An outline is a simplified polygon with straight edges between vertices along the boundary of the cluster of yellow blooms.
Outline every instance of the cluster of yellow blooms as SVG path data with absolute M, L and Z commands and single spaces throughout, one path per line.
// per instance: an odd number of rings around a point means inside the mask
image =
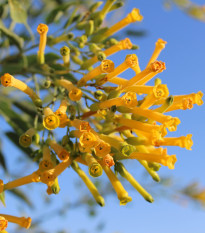
M 137 159 L 154 180 L 159 182 L 160 178 L 157 173 L 161 165 L 166 166 L 170 169 L 174 169 L 177 155 L 167 155 L 167 149 L 161 146 L 177 146 L 191 150 L 192 142 L 191 135 L 176 137 L 166 137 L 168 128 L 169 132 L 176 131 L 179 119 L 165 113 L 179 109 L 183 110 L 192 108 L 194 104 L 201 105 L 203 101 L 201 92 L 186 95 L 170 96 L 167 86 L 161 83 L 160 79 L 156 78 L 154 86 L 146 85 L 151 79 L 166 69 L 164 62 L 156 60 L 160 53 L 165 47 L 166 41 L 158 39 L 153 53 L 145 69 L 141 71 L 136 54 L 127 55 L 123 63 L 116 67 L 113 61 L 104 58 L 99 65 L 94 69 L 88 68 L 98 62 L 98 55 L 94 56 L 81 64 L 81 69 L 90 69 L 76 84 L 64 78 L 53 80 L 52 85 L 63 91 L 64 95 L 61 99 L 60 107 L 55 112 L 48 106 L 42 108 L 42 101 L 38 95 L 23 82 L 6 73 L 1 78 L 1 84 L 5 87 L 14 87 L 26 93 L 37 107 L 42 110 L 44 128 L 50 131 L 59 127 L 68 129 L 60 144 L 50 137 L 40 144 L 42 153 L 42 158 L 39 164 L 39 169 L 31 174 L 5 184 L 0 179 L 0 192 L 34 182 L 41 182 L 47 185 L 47 194 L 57 194 L 59 190 L 58 177 L 66 168 L 71 166 L 84 182 L 99 205 L 104 206 L 104 200 L 95 186 L 83 170 L 79 167 L 79 163 L 87 165 L 90 176 L 95 177 L 101 176 L 104 171 L 117 194 L 120 204 L 124 205 L 132 200 L 112 169 L 114 165 L 116 172 L 129 181 L 134 188 L 149 202 L 153 202 L 152 196 L 137 182 L 120 161 L 126 159 Z M 104 40 L 132 22 L 141 21 L 142 17 L 138 9 L 134 9 L 125 18 L 109 28 L 106 32 L 91 37 L 91 42 L 96 44 Z M 82 115 L 76 113 L 74 108 L 75 102 L 84 98 L 84 92 L 89 86 L 96 87 L 96 91 L 92 93 L 96 100 L 90 107 L 90 110 L 82 109 Z M 41 23 L 37 29 L 40 35 L 39 51 L 37 56 L 39 64 L 45 64 L 44 53 L 47 38 L 48 26 Z M 6 229 L 8 221 L 16 223 L 23 227 L 28 228 L 31 222 L 31 218 L 21 218 L 0 214 L 0 231 Z M 132 42 L 127 38 L 104 50 L 103 54 L 107 57 L 119 51 L 132 48 Z M 32 137 L 37 133 L 38 129 L 34 127 L 29 129 L 20 137 L 19 142 L 22 147 L 29 147 L 32 143 Z M 60 50 L 65 67 L 70 65 L 70 55 L 69 48 L 65 46 Z M 118 76 L 127 69 L 132 69 L 136 75 L 128 80 Z M 98 21 L 106 16 L 106 9 L 110 7 L 112 1 L 108 1 L 98 17 Z M 88 81 L 95 80 L 94 84 Z M 105 85 L 112 82 L 111 86 Z M 72 146 L 68 145 L 75 141 Z

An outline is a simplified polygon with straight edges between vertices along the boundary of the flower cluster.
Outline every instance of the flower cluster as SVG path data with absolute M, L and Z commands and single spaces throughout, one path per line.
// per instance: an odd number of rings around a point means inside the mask
M 108 0 L 102 10 L 91 14 L 90 18 L 78 23 L 77 28 L 81 30 L 85 30 L 85 34 L 77 38 L 79 48 L 83 48 L 86 44 L 93 53 L 92 57 L 83 61 L 76 57 L 71 57 L 70 47 L 64 46 L 60 49 L 64 66 L 70 70 L 71 60 L 80 65 L 79 71 L 88 70 L 88 72 L 83 74 L 77 82 L 72 82 L 62 75 L 61 78 L 55 78 L 46 82 L 51 91 L 56 88 L 59 94 L 51 104 L 46 105 L 34 91 L 23 82 L 7 73 L 1 77 L 1 84 L 5 87 L 15 87 L 29 96 L 37 108 L 38 114 L 42 116 L 42 125 L 28 129 L 19 139 L 20 146 L 29 147 L 32 143 L 32 138 L 43 131 L 43 136 L 38 144 L 38 151 L 40 155 L 39 168 L 31 174 L 7 183 L 0 182 L 0 192 L 34 182 L 41 182 L 47 185 L 47 194 L 57 194 L 60 190 L 58 182 L 58 178 L 68 167 L 72 167 L 86 185 L 99 205 L 104 206 L 104 200 L 87 174 L 80 168 L 79 164 L 86 165 L 90 176 L 99 177 L 104 171 L 116 193 L 121 205 L 125 205 L 132 200 L 120 181 L 117 173 L 127 180 L 148 202 L 153 202 L 153 198 L 135 179 L 123 165 L 122 160 L 133 159 L 138 161 L 155 181 L 159 182 L 160 178 L 157 172 L 162 165 L 173 170 L 177 160 L 176 155 L 168 155 L 166 146 L 177 146 L 191 150 L 192 144 L 191 134 L 179 137 L 167 137 L 168 132 L 176 131 L 180 122 L 179 118 L 170 116 L 170 111 L 191 109 L 194 104 L 203 105 L 202 92 L 174 96 L 170 95 L 167 85 L 157 78 L 153 86 L 146 84 L 152 79 L 166 69 L 165 63 L 157 60 L 167 42 L 161 39 L 156 42 L 154 51 L 146 67 L 141 70 L 138 59 L 135 53 L 127 55 L 122 63 L 117 66 L 107 57 L 122 50 L 129 50 L 134 47 L 130 39 L 126 38 L 120 41 L 111 38 L 108 44 L 108 37 L 131 23 L 144 19 L 138 9 L 134 9 L 123 19 L 106 30 L 95 33 L 90 29 L 99 27 L 106 15 L 113 6 L 114 1 Z M 48 26 L 40 23 L 37 30 L 40 35 L 40 40 L 37 58 L 40 67 L 46 63 L 44 52 L 46 46 Z M 8 221 L 17 223 L 21 226 L 28 228 L 30 224 L 30 219 L 18 218 L 0 214 L 0 226 L 3 231 L 6 227 Z M 56 141 L 53 132 L 56 128 L 65 128 L 65 134 L 60 141 Z M 123 78 L 118 76 L 128 69 L 133 70 L 134 76 Z M 54 111 L 51 105 L 57 105 L 60 101 L 60 107 Z M 91 67 L 99 61 L 99 66 Z M 45 141 L 45 131 L 49 135 Z M 109 45 L 102 50 L 104 44 Z M 90 39 L 86 39 L 89 35 Z

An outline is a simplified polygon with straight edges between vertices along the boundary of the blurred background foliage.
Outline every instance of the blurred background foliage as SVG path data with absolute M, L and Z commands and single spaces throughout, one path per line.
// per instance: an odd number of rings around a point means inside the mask
M 93 0 L 20 0 L 0 0 L 0 75 L 8 72 L 13 75 L 21 75 L 20 78 L 30 85 L 36 84 L 31 87 L 37 91 L 44 91 L 45 87 L 42 82 L 39 86 L 36 80 L 43 76 L 45 81 L 49 77 L 60 76 L 61 72 L 66 71 L 64 67 L 58 64 L 59 59 L 61 59 L 58 42 L 64 41 L 71 49 L 71 57 L 73 64 L 71 72 L 65 75 L 68 80 L 75 82 L 79 72 L 76 70 L 75 63 L 78 63 L 78 59 L 86 59 L 93 55 L 83 50 L 79 51 L 76 45 L 72 43 L 75 36 L 79 36 L 76 30 L 76 24 L 91 14 L 96 5 Z M 15 92 L 10 93 L 10 89 L 0 88 L 0 118 L 4 118 L 5 127 L 1 125 L 0 154 L 0 161 L 1 167 L 4 171 L 4 176 L 13 179 L 22 175 L 15 172 L 7 167 L 7 160 L 1 149 L 2 145 L 1 140 L 6 136 L 21 152 L 27 156 L 29 160 L 24 161 L 24 166 L 30 160 L 36 160 L 36 147 L 26 148 L 20 147 L 19 142 L 19 136 L 29 128 L 33 126 L 34 120 L 40 122 L 41 118 L 36 118 L 36 111 L 30 103 L 25 97 L 17 96 Z M 152 193 L 161 197 L 165 197 L 184 205 L 190 202 L 203 206 L 205 205 L 205 189 L 196 182 L 185 187 L 180 183 L 171 177 L 163 177 L 157 188 L 153 182 L 147 184 Z M 48 213 L 42 213 L 42 216 L 34 216 L 31 232 L 43 232 L 39 226 L 41 222 L 56 215 L 64 215 L 65 211 L 85 207 L 91 217 L 96 215 L 95 204 L 91 197 L 81 191 L 83 188 L 78 182 L 74 181 L 77 187 L 83 195 L 81 198 L 74 203 L 68 203 L 52 212 Z M 164 0 L 164 6 L 169 9 L 174 6 L 178 7 L 190 16 L 201 21 L 205 21 L 205 6 L 200 6 L 188 0 Z M 49 25 L 50 30 L 48 39 L 46 59 L 46 65 L 39 67 L 36 57 L 36 50 L 38 46 L 38 38 L 36 29 L 38 22 L 43 22 Z M 32 191 L 27 194 L 19 189 L 15 189 L 9 191 L 13 196 L 21 201 L 22 205 L 26 205 L 31 208 L 35 208 L 34 200 Z M 103 195 L 112 195 L 112 190 L 110 184 L 97 182 L 97 185 L 100 189 Z M 147 36 L 146 31 L 129 29 L 124 33 L 130 37 L 134 36 L 141 37 Z M 47 103 L 55 98 L 55 94 L 50 93 L 46 98 Z M 117 1 L 116 8 L 127 2 L 126 1 Z M 44 201 L 49 204 L 51 203 L 48 196 Z M 0 198 L 5 206 L 3 194 Z M 99 223 L 99 231 L 103 225 Z M 17 228 L 15 232 L 23 232 Z

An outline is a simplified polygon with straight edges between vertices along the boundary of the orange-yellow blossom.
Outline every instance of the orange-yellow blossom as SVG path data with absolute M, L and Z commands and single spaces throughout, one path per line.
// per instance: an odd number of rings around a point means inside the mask
M 28 218 L 22 217 L 18 217 L 4 214 L 0 214 L 0 216 L 4 217 L 7 221 L 13 223 L 17 224 L 22 227 L 28 229 L 30 228 L 31 222 L 32 220 L 29 216 Z
M 0 231 L 3 231 L 7 228 L 8 224 L 8 220 L 0 214 Z
M 19 80 L 15 78 L 11 75 L 9 73 L 5 73 L 1 78 L 1 84 L 6 87 L 14 87 L 18 89 L 26 94 L 31 98 L 35 105 L 40 107 L 42 105 L 42 101 L 41 100 L 35 92 L 22 81 Z
M 132 48 L 132 44 L 129 38 L 127 38 L 125 39 L 120 41 L 115 45 L 114 45 L 107 49 L 102 52 L 107 56 L 105 57 L 107 57 L 121 50 L 131 49 Z M 98 57 L 96 56 L 93 57 L 85 61 L 82 66 L 84 67 L 88 67 L 93 65 L 98 62 Z
M 40 64 L 44 64 L 45 60 L 44 62 L 44 53 L 46 45 L 47 38 L 48 26 L 45 24 L 39 24 L 37 28 L 37 32 L 39 33 L 40 37 L 39 47 L 38 56 L 38 60 Z
M 24 133 L 20 136 L 19 140 L 19 144 L 24 147 L 25 147 L 25 148 L 30 146 L 32 142 L 32 137 L 35 135 L 36 131 L 34 128 L 31 128 L 29 129 Z
M 102 167 L 101 166 L 97 161 L 91 154 L 87 153 L 83 155 L 83 157 L 87 164 L 89 168 L 89 174 L 93 177 L 98 177 L 102 175 L 103 171 Z
M 54 150 L 57 155 L 58 155 L 59 159 L 63 161 L 68 159 L 70 155 L 71 154 L 56 142 L 57 141 L 52 140 L 48 140 L 48 143 L 50 147 Z
M 58 116 L 54 114 L 52 110 L 48 107 L 46 107 L 45 109 L 44 107 L 43 114 L 44 112 L 43 125 L 44 127 L 49 130 L 52 130 L 58 127 L 59 127 L 60 123 L 60 120 Z
M 110 168 L 111 167 L 115 165 L 115 163 L 113 157 L 109 154 L 108 154 L 104 156 L 103 159 L 103 164 L 108 167 Z
M 69 120 L 67 115 L 66 113 L 68 105 L 68 101 L 66 99 L 62 99 L 61 104 L 60 102 L 60 106 L 54 113 L 57 117 L 58 115 L 59 121 L 60 119 L 60 123 L 59 127 L 61 128 L 64 128 L 68 123 L 71 120 Z
M 105 142 L 106 141 L 100 140 L 99 144 L 98 145 L 94 147 L 94 149 L 96 156 L 101 157 L 103 157 L 110 153 L 111 149 L 111 148 L 110 144 Z
M 155 86 L 153 90 L 152 94 L 147 95 L 147 96 L 140 106 L 142 108 L 148 108 L 155 104 L 155 102 L 162 98 L 166 98 L 169 94 L 169 89 L 168 91 L 167 85 L 163 84 L 158 84 L 160 85 Z
M 172 137 L 162 138 L 161 140 L 157 141 L 155 146 L 178 146 L 180 147 L 188 149 L 186 150 L 191 150 L 191 148 L 193 144 L 193 142 L 191 138 L 192 136 L 192 134 L 187 134 L 189 135 L 178 137 Z
M 54 167 L 54 165 L 51 159 L 51 154 L 49 149 L 48 146 L 44 145 L 43 148 L 43 156 L 42 160 L 39 164 L 39 168 L 41 171 L 48 170 Z
M 176 157 L 176 155 L 170 155 L 172 156 L 166 155 L 160 155 L 162 154 L 156 155 L 158 154 L 144 153 L 134 152 L 130 155 L 129 159 L 145 160 L 149 162 L 156 162 L 168 167 L 170 169 L 174 169 L 174 165 L 177 160 Z
M 119 180 L 113 172 L 109 167 L 102 164 L 102 162 L 100 162 L 102 166 L 102 167 L 111 183 L 114 189 L 117 194 L 118 198 L 120 201 L 120 205 L 126 205 L 128 202 L 132 201 L 132 198 L 128 196 L 128 193 L 124 188 Z
M 107 60 L 103 60 L 100 65 L 95 68 L 81 78 L 78 82 L 78 86 L 83 86 L 90 80 L 91 80 L 99 75 L 103 73 L 110 73 L 114 71 L 114 62 L 110 61 L 112 60 L 105 59 Z
M 90 148 L 95 147 L 98 143 L 98 138 L 93 133 L 89 132 L 83 132 L 80 137 L 79 140 L 80 144 L 84 147 L 88 147 Z
M 73 101 L 79 101 L 81 98 L 83 94 L 81 90 L 81 89 L 78 88 L 73 85 L 72 82 L 69 81 L 65 79 L 59 79 L 61 80 L 56 80 L 56 84 L 61 86 L 68 90 L 69 92 L 69 98 Z
M 153 62 L 157 59 L 162 50 L 164 49 L 166 44 L 167 44 L 167 42 L 161 39 L 160 40 L 159 38 L 155 44 L 155 48 L 153 53 L 147 65 L 147 67 Z

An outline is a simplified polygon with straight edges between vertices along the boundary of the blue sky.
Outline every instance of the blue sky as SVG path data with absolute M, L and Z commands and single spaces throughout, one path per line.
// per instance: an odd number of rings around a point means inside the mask
M 187 94 L 200 91 L 205 92 L 204 66 L 205 58 L 205 38 L 204 23 L 198 21 L 191 18 L 175 7 L 172 10 L 168 11 L 163 8 L 162 1 L 135 1 L 128 0 L 123 14 L 130 12 L 133 7 L 139 8 L 144 18 L 142 22 L 130 25 L 130 29 L 143 30 L 147 31 L 146 37 L 130 37 L 131 41 L 140 46 L 140 49 L 136 52 L 142 69 L 145 67 L 154 49 L 155 43 L 158 38 L 162 38 L 168 42 L 159 59 L 165 62 L 167 69 L 159 75 L 163 83 L 167 84 L 171 94 Z M 195 232 L 200 233 L 204 233 L 205 223 L 204 221 L 205 213 L 204 209 L 190 205 L 187 207 L 180 205 L 168 199 L 158 198 L 154 194 L 155 202 L 151 204 L 144 201 L 139 194 L 124 182 L 125 186 L 134 200 L 126 206 L 119 206 L 119 202 L 116 195 L 106 197 L 106 206 L 103 208 L 97 207 L 97 217 L 93 218 L 87 216 L 86 209 L 82 208 L 68 210 L 67 214 L 63 218 L 60 216 L 55 217 L 41 225 L 47 232 L 54 233 L 63 227 L 68 232 L 76 233 L 85 228 L 89 232 L 99 232 L 95 229 L 99 223 L 106 223 L 101 233 L 133 233 L 137 232 L 142 233 L 179 233 L 190 233 Z M 174 170 L 169 170 L 165 167 L 159 171 L 159 175 L 172 176 L 176 182 L 185 185 L 195 181 L 200 181 L 205 187 L 205 171 L 204 167 L 205 161 L 204 143 L 205 139 L 204 133 L 205 129 L 204 118 L 204 105 L 202 106 L 196 106 L 190 111 L 177 111 L 172 113 L 172 115 L 179 117 L 181 122 L 176 133 L 169 134 L 169 136 L 179 136 L 192 133 L 194 144 L 192 151 L 187 151 L 178 147 L 168 148 L 169 154 L 176 154 L 178 159 Z M 43 205 L 42 198 L 45 198 L 45 186 L 32 184 L 28 188 L 24 187 L 21 189 L 27 192 L 33 192 L 33 198 L 37 204 L 37 208 L 34 210 L 21 206 L 21 203 L 7 195 L 7 210 L 2 210 L 6 213 L 19 213 L 38 216 L 45 212 L 50 212 L 56 207 L 63 206 L 67 201 L 74 202 L 81 194 L 75 184 L 78 176 L 70 169 L 60 177 L 61 192 L 57 195 L 50 198 L 53 203 L 51 207 Z M 10 147 L 10 143 L 4 138 L 3 149 L 7 156 L 7 161 L 10 171 L 13 170 L 17 159 L 24 158 L 16 148 Z M 127 162 L 127 167 L 141 184 L 146 184 L 149 191 L 149 184 L 153 183 L 150 178 L 144 178 L 141 174 L 143 170 L 137 162 L 132 163 Z M 22 162 L 14 173 L 19 174 L 24 169 L 24 174 L 28 174 L 34 170 L 32 162 L 25 166 L 26 163 Z M 125 55 L 131 53 L 128 51 L 109 57 L 114 61 L 116 65 L 121 63 L 124 59 Z M 6 126 L 4 121 L 0 119 L 0 128 L 5 130 L 9 126 Z M 123 77 L 130 78 L 131 72 L 126 72 Z M 13 227 L 11 225 L 9 233 L 14 233 Z M 123 30 L 117 34 L 123 38 Z M 14 212 L 12 206 L 19 206 Z M 120 19 L 123 16 L 119 14 L 115 17 Z M 82 192 L 88 193 L 85 187 Z M 104 174 L 102 180 L 106 179 Z M 203 1 L 197 1 L 199 4 Z

